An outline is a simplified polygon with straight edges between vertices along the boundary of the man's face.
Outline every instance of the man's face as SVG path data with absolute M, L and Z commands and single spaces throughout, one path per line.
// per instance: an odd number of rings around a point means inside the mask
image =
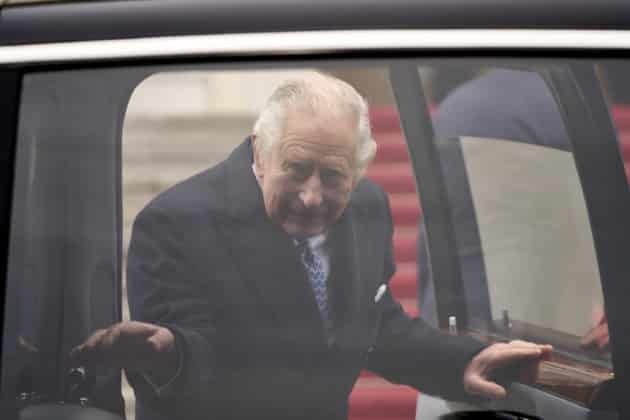
M 256 148 L 256 169 L 260 180 L 266 212 L 270 219 L 281 226 L 290 235 L 296 237 L 307 237 L 322 233 L 340 217 L 348 203 L 354 184 L 355 149 L 357 141 L 356 120 L 352 118 L 315 114 L 309 112 L 289 111 L 285 123 L 284 134 L 272 147 L 267 156 Z

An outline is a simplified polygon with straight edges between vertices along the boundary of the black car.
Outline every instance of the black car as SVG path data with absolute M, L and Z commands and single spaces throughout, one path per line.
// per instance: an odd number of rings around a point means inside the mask
M 411 316 L 419 315 L 451 334 L 468 334 L 488 342 L 524 340 L 554 345 L 553 358 L 543 364 L 538 378 L 510 384 L 506 400 L 473 406 L 441 400 L 386 383 L 364 371 L 350 398 L 350 419 L 432 419 L 457 410 L 509 410 L 546 419 L 630 419 L 623 392 L 630 388 L 630 313 L 625 305 L 630 292 L 630 198 L 625 162 L 630 162 L 630 30 L 630 3 L 623 1 L 492 2 L 484 0 L 396 1 L 167 1 L 10 1 L 0 2 L 0 212 L 0 290 L 4 291 L 0 390 L 2 419 L 134 418 L 133 394 L 119 369 L 85 369 L 69 364 L 68 353 L 95 331 L 127 318 L 125 268 L 131 227 L 138 212 L 156 195 L 187 177 L 222 160 L 248 134 L 255 115 L 277 81 L 298 74 L 321 70 L 349 82 L 367 97 L 378 153 L 365 175 L 386 190 L 392 210 L 396 267 L 391 290 Z

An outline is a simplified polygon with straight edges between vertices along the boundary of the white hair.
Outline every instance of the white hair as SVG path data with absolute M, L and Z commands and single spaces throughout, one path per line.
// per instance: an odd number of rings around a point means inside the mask
M 258 117 L 254 125 L 253 132 L 257 139 L 257 145 L 262 153 L 268 155 L 272 146 L 283 134 L 284 125 L 289 110 L 301 108 L 314 112 L 320 112 L 325 111 L 348 116 L 357 120 L 357 143 L 355 161 L 355 178 L 359 178 L 376 153 L 376 144 L 372 137 L 369 119 L 367 102 L 351 85 L 339 79 L 319 73 L 309 75 L 287 80 L 280 84 L 271 95 Z

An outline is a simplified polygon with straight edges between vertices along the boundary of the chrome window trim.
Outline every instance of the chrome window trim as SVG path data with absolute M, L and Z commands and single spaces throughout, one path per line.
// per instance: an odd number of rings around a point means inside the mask
M 425 50 L 508 49 L 630 50 L 630 31 L 614 30 L 523 30 L 483 29 L 479 30 L 449 29 L 445 30 L 362 30 L 320 31 L 194 35 L 53 43 L 0 47 L 0 65 L 67 63 L 79 61 L 98 61 L 133 58 L 154 58 L 202 56 L 230 56 L 308 54 L 358 52 L 368 50 L 404 50 L 421 49 Z

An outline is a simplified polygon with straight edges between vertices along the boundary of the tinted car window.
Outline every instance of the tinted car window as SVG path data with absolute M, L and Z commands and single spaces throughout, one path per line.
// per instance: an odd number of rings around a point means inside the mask
M 70 375 L 67 354 L 95 331 L 127 317 L 127 277 L 127 260 L 134 229 L 162 248 L 186 238 L 187 250 L 175 247 L 166 254 L 181 257 L 174 265 L 169 258 L 151 256 L 151 248 L 136 248 L 147 260 L 175 271 L 166 284 L 150 292 L 136 291 L 138 297 L 156 310 L 149 319 L 141 309 L 135 318 L 156 322 L 171 319 L 181 309 L 159 306 L 171 299 L 168 295 L 190 272 L 207 279 L 219 274 L 235 280 L 220 285 L 209 282 L 208 297 L 189 295 L 195 316 L 212 316 L 212 322 L 245 325 L 244 314 L 260 313 L 261 321 L 274 316 L 256 309 L 254 295 L 278 296 L 239 281 L 239 271 L 257 256 L 253 252 L 224 268 L 204 267 L 205 258 L 227 259 L 231 235 L 213 237 L 226 247 L 208 247 L 204 232 L 246 228 L 246 218 L 236 222 L 232 211 L 220 212 L 212 226 L 200 223 L 193 211 L 204 194 L 178 195 L 209 169 L 220 165 L 250 137 L 255 118 L 275 85 L 286 78 L 314 70 L 310 67 L 252 70 L 182 66 L 33 73 L 25 78 L 19 136 L 9 275 L 9 288 L 3 357 L 3 388 L 25 395 L 24 404 L 50 400 L 74 400 L 67 392 Z M 598 274 L 589 224 L 569 145 L 546 144 L 553 136 L 542 136 L 541 144 L 527 144 L 517 136 L 447 131 L 467 118 L 479 122 L 472 109 L 461 112 L 453 122 L 438 119 L 450 100 L 448 93 L 440 100 L 437 91 L 427 107 L 433 110 L 436 140 L 456 223 L 477 225 L 477 266 L 484 267 L 485 286 L 473 286 L 473 292 L 487 293 L 488 306 L 469 320 L 482 322 L 476 330 L 460 323 L 460 334 L 493 332 L 486 323 L 497 320 L 513 327 L 513 337 L 546 342 L 547 334 L 520 334 L 519 322 L 556 331 L 577 340 L 590 326 L 592 308 L 602 309 Z M 356 247 L 329 264 L 336 268 L 360 251 L 365 261 L 377 260 L 373 255 L 390 254 L 374 271 L 387 285 L 375 282 L 364 297 L 368 319 L 377 326 L 383 311 L 378 305 L 386 292 L 401 303 L 402 311 L 394 303 L 391 310 L 418 315 L 416 280 L 419 271 L 421 288 L 431 272 L 430 251 L 422 258 L 422 222 L 415 181 L 389 82 L 387 63 L 371 66 L 322 66 L 318 68 L 350 82 L 369 99 L 372 130 L 378 149 L 374 162 L 366 169 L 363 186 L 389 204 L 391 214 L 366 211 L 364 235 L 392 219 L 391 231 L 357 242 Z M 390 385 L 372 373 L 363 370 L 350 400 L 350 415 L 358 417 L 372 409 L 376 394 L 410 416 L 415 413 L 415 391 Z M 119 370 L 104 368 L 90 371 L 95 385 L 87 392 L 93 405 L 122 413 Z M 350 390 L 353 384 L 337 373 L 374 352 L 372 330 L 364 337 L 344 339 L 351 356 L 323 375 L 330 389 Z M 282 383 L 269 385 L 268 366 L 239 364 L 239 373 L 255 379 L 232 385 L 234 398 L 259 392 L 264 403 L 270 385 L 291 388 Z M 245 329 L 242 340 L 232 336 L 232 329 L 222 328 L 216 340 L 224 357 L 250 351 L 249 341 L 274 332 L 260 328 Z M 612 369 L 606 352 L 579 353 L 609 376 Z M 314 336 L 318 331 L 289 326 L 292 317 L 276 317 L 291 333 L 286 340 Z M 551 306 L 549 286 L 568 294 L 565 305 Z M 432 86 L 429 76 L 440 74 L 437 66 L 420 66 L 427 92 Z M 248 166 L 225 185 L 254 179 L 254 168 Z M 126 384 L 123 388 L 129 418 L 136 412 L 131 390 Z M 473 272 L 465 265 L 472 249 L 466 243 L 460 259 L 464 278 Z M 430 374 L 424 384 L 431 393 L 440 386 L 438 375 Z M 419 314 L 428 317 L 429 305 L 422 302 L 431 292 L 421 293 Z M 457 183 L 467 184 L 465 210 L 456 206 L 463 196 Z M 531 276 L 541 281 L 512 298 Z M 310 401 L 291 400 L 294 409 L 313 408 Z M 292 246 L 273 251 L 281 258 L 296 251 Z M 289 368 L 294 359 L 275 358 L 279 368 Z M 144 224 L 141 214 L 156 211 L 151 225 Z M 519 80 L 537 75 L 521 69 L 517 71 Z M 540 225 L 536 217 L 542 212 L 553 218 Z M 258 261 L 258 265 L 273 269 L 274 260 Z M 250 198 L 245 194 L 231 198 L 235 204 Z M 281 304 L 300 305 L 300 296 Z M 224 197 L 213 197 L 218 206 L 229 201 Z M 408 379 L 399 371 L 388 379 Z M 315 363 L 307 366 L 316 373 L 322 367 Z M 386 415 L 390 405 L 385 403 L 379 409 Z M 350 304 L 337 307 L 341 311 L 353 309 Z M 551 98 L 552 109 L 544 117 L 556 116 Z M 472 81 L 486 77 L 473 72 Z M 244 299 L 224 299 L 236 293 Z M 563 250 L 562 259 L 550 252 Z M 307 379 L 294 382 L 309 387 Z M 510 70 L 492 69 L 485 74 Z M 495 211 L 497 202 L 505 212 Z
M 589 387 L 610 379 L 612 370 L 607 332 L 594 339 L 592 332 L 606 324 L 598 261 L 593 244 L 593 235 L 581 183 L 573 156 L 573 145 L 566 115 L 557 101 L 557 94 L 545 72 L 551 68 L 541 63 L 531 66 L 515 63 L 505 66 L 479 61 L 474 63 L 454 62 L 429 68 L 433 77 L 450 85 L 448 91 L 434 105 L 432 117 L 436 143 L 454 232 L 455 250 L 463 288 L 461 296 L 466 308 L 466 327 L 490 336 L 552 342 L 556 347 L 557 363 L 581 366 L 583 378 L 563 377 L 563 367 L 554 366 L 555 372 L 544 373 L 540 383 L 551 385 L 572 382 L 573 391 L 563 395 L 586 404 Z M 430 260 L 430 239 L 424 222 L 420 232 L 418 254 L 421 316 L 437 325 L 434 281 Z M 625 106 L 622 92 L 617 92 L 616 103 L 611 103 L 611 112 L 619 130 L 620 146 L 624 147 Z M 612 102 L 614 93 L 606 89 L 608 76 L 621 68 L 599 65 L 600 86 Z M 459 74 L 467 74 L 466 80 L 457 79 Z
M 126 296 L 126 258 L 133 224 L 142 208 L 171 187 L 222 162 L 250 134 L 255 117 L 276 84 L 288 77 L 314 71 L 309 69 L 254 71 L 196 71 L 159 73 L 139 82 L 155 69 L 137 69 L 126 71 L 113 70 L 53 73 L 29 76 L 25 84 L 17 183 L 21 192 L 16 197 L 14 210 L 22 215 L 13 227 L 11 274 L 14 296 L 23 295 L 6 309 L 15 323 L 5 327 L 22 346 L 4 353 L 15 369 L 7 371 L 6 382 L 14 390 L 30 395 L 22 404 L 68 398 L 58 392 L 58 384 L 69 382 L 68 352 L 92 332 L 116 321 L 122 311 L 123 320 L 129 317 Z M 415 279 L 415 243 L 420 210 L 407 153 L 385 67 L 323 68 L 365 89 L 375 138 L 381 150 L 365 175 L 383 188 L 391 201 L 395 227 L 395 258 L 400 270 L 392 280 L 392 291 L 411 315 L 417 314 Z M 374 392 L 403 401 L 403 409 L 411 416 L 415 411 L 415 392 L 406 387 L 395 387 L 365 370 L 352 397 L 351 413 L 360 413 L 369 408 Z M 122 407 L 117 395 L 119 372 L 102 368 L 88 373 L 97 377 L 97 386 L 89 391 L 91 404 L 121 413 Z M 132 389 L 124 381 L 123 390 L 129 418 L 133 418 L 135 409 Z M 33 302 L 47 302 L 40 307 Z

